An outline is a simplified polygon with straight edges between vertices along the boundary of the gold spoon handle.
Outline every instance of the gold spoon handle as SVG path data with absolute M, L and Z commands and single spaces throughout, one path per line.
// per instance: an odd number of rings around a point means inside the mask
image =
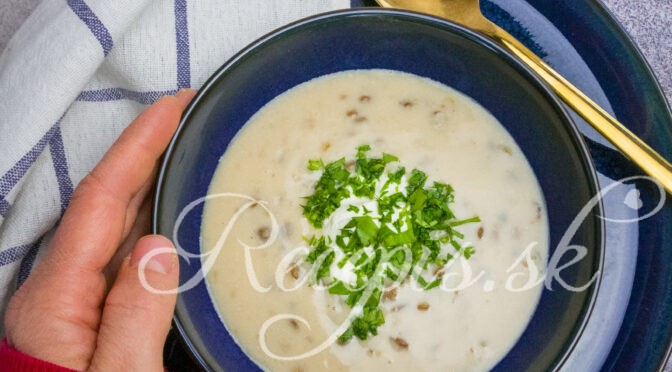
M 660 182 L 667 192 L 672 194 L 672 165 L 664 158 L 622 124 L 593 101 L 512 36 L 500 29 L 490 34 L 497 42 L 511 52 L 530 68 L 550 86 L 557 95 L 584 119 L 642 169 L 646 173 L 656 180 Z

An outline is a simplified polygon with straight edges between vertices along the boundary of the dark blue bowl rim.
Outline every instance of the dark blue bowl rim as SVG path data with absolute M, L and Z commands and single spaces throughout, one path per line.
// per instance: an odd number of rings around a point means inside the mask
M 316 23 L 349 17 L 371 16 L 382 17 L 386 16 L 410 19 L 450 31 L 469 40 L 473 41 L 490 50 L 511 66 L 542 93 L 548 102 L 561 114 L 561 119 L 565 122 L 573 140 L 580 150 L 579 154 L 585 168 L 588 172 L 587 176 L 592 195 L 596 195 L 600 189 L 595 165 L 590 152 L 577 126 L 559 99 L 550 89 L 547 84 L 530 69 L 510 53 L 485 36 L 464 26 L 445 19 L 418 12 L 397 9 L 369 8 L 364 7 L 331 11 L 309 16 L 287 24 L 268 33 L 249 44 L 228 60 L 211 75 L 197 92 L 195 96 L 185 109 L 179 124 L 162 158 L 159 170 L 154 194 L 152 214 L 152 234 L 160 234 L 158 216 L 161 215 L 161 194 L 172 155 L 181 138 L 181 134 L 189 119 L 199 103 L 217 81 L 258 48 L 288 33 Z M 583 333 L 594 308 L 603 275 L 605 252 L 605 238 L 606 230 L 604 220 L 598 217 L 596 229 L 596 249 L 599 250 L 594 267 L 597 277 L 590 289 L 590 298 L 581 313 L 581 324 L 573 331 L 571 344 L 566 346 L 562 355 L 555 359 L 553 370 L 558 371 L 567 360 L 577 344 Z M 175 312 L 173 319 L 173 324 L 192 357 L 200 366 L 209 371 L 211 368 L 203 358 L 197 348 L 190 340 L 180 320 L 179 314 Z M 600 199 L 596 207 L 599 216 L 604 216 L 604 205 Z

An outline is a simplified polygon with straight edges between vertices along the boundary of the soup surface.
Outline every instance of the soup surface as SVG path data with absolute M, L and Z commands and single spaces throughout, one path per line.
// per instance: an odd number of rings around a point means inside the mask
M 226 151 L 212 181 L 205 207 L 202 230 L 203 267 L 213 263 L 206 276 L 207 286 L 225 326 L 248 356 L 265 369 L 295 371 L 348 370 L 370 371 L 381 367 L 387 370 L 488 370 L 504 357 L 524 330 L 540 297 L 541 284 L 524 288 L 527 281 L 543 275 L 548 252 L 547 221 L 544 201 L 533 172 L 517 145 L 495 118 L 474 101 L 455 90 L 425 78 L 386 70 L 357 70 L 328 75 L 300 85 L 277 97 L 251 118 Z M 339 297 L 306 280 L 312 266 L 299 260 L 316 231 L 303 214 L 306 197 L 312 194 L 321 172 L 308 170 L 309 160 L 323 159 L 325 163 L 342 158 L 354 159 L 359 146 L 370 145 L 370 155 L 393 154 L 407 170 L 418 168 L 428 175 L 428 184 L 435 181 L 451 185 L 454 191 L 453 213 L 459 218 L 480 217 L 480 221 L 459 226 L 464 242 L 472 244 L 475 252 L 469 259 L 458 255 L 442 268 L 442 286 L 426 291 L 407 281 L 379 302 L 386 321 L 366 341 L 355 338 L 344 344 L 332 341 L 341 333 L 352 309 Z

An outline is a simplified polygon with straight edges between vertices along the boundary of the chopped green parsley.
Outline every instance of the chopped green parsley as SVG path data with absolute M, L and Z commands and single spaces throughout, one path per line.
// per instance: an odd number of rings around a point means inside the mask
M 322 173 L 315 186 L 313 194 L 307 197 L 303 210 L 304 217 L 320 233 L 306 239 L 311 249 L 305 261 L 313 265 L 312 283 L 322 282 L 328 285 L 330 294 L 342 297 L 347 305 L 358 310 L 349 327 L 337 340 L 341 343 L 347 343 L 354 337 L 364 340 L 377 334 L 377 329 L 386 322 L 380 304 L 386 282 L 405 283 L 409 277 L 427 291 L 441 285 L 441 275 L 429 275 L 430 264 L 441 268 L 460 254 L 468 259 L 475 253 L 472 246 L 460 244 L 464 237 L 456 228 L 462 225 L 481 221 L 478 217 L 459 220 L 449 207 L 455 201 L 451 185 L 438 182 L 427 185 L 428 175 L 421 170 L 413 169 L 409 172 L 398 164 L 399 160 L 396 156 L 384 153 L 379 157 L 369 157 L 370 145 L 359 146 L 354 163 L 344 158 L 325 164 L 323 160 L 309 160 L 308 171 Z

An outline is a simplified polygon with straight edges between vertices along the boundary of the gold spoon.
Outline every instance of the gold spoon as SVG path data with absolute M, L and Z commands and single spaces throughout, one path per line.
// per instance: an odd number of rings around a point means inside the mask
M 557 95 L 575 111 L 650 176 L 662 184 L 668 193 L 672 194 L 672 165 L 664 158 L 598 105 L 594 102 L 511 35 L 501 28 L 484 17 L 480 10 L 479 0 L 376 0 L 381 7 L 404 9 L 430 14 L 444 18 L 468 27 L 486 36 L 516 56 L 546 82 Z

